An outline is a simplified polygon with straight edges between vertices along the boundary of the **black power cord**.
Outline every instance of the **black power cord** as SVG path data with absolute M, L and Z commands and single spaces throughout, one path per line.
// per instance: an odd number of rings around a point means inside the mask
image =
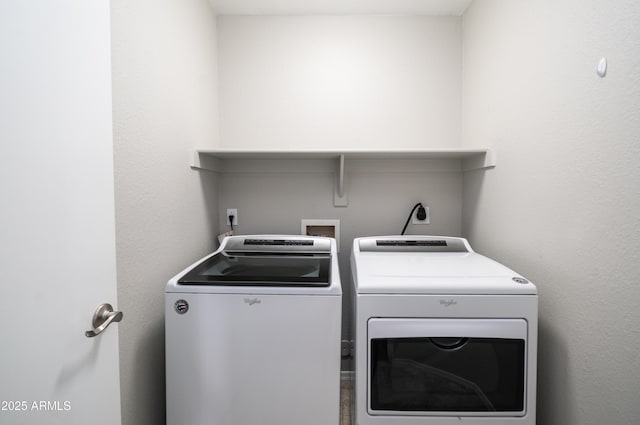
M 402 230 L 401 235 L 404 235 L 408 225 L 412 217 L 415 210 L 418 209 L 418 211 L 416 217 L 420 220 L 425 220 L 426 218 L 426 211 L 423 205 L 419 202 L 412 209 L 410 213 Z

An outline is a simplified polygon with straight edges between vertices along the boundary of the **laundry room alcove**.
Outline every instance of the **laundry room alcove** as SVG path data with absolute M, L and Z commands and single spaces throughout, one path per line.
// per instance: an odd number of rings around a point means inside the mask
M 407 234 L 447 235 L 462 236 L 462 208 L 464 174 L 481 173 L 496 166 L 494 152 L 489 148 L 359 149 L 248 149 L 213 148 L 194 151 L 190 166 L 194 171 L 217 174 L 218 233 L 230 230 L 225 215 L 227 208 L 238 209 L 238 223 L 234 230 L 237 235 L 258 234 L 299 234 L 302 219 L 321 219 L 340 220 L 340 234 L 338 258 L 341 278 L 344 284 L 342 340 L 351 340 L 350 324 L 352 295 L 349 285 L 351 244 L 356 237 L 375 235 L 399 234 L 411 208 L 418 201 L 431 207 L 431 220 L 429 225 L 415 225 L 407 227 Z M 342 370 L 352 370 L 349 358 L 343 359 Z

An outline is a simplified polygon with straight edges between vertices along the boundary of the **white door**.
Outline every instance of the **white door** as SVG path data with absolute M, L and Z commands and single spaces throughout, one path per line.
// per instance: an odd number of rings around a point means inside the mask
M 91 327 L 92 315 L 99 304 L 109 302 L 117 308 L 116 287 L 111 103 L 110 16 L 108 0 L 1 0 L 0 8 L 0 290 L 0 424 L 103 424 L 120 425 L 120 409 L 117 323 L 113 324 L 97 337 L 89 338 L 83 333 Z

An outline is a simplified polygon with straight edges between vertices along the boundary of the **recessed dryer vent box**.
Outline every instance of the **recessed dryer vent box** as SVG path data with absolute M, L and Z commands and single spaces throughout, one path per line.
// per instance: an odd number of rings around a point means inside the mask
M 340 249 L 340 220 L 334 219 L 301 219 L 301 234 L 304 235 L 311 236 L 330 237 L 336 240 L 337 249 L 338 253 Z

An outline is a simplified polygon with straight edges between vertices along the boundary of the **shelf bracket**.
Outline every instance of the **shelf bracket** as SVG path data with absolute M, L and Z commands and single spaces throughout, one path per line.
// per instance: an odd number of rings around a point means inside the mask
M 348 203 L 345 180 L 345 155 L 341 154 L 338 159 L 338 172 L 336 178 L 336 186 L 334 190 L 334 207 L 346 207 Z
M 487 149 L 485 153 L 481 155 L 476 155 L 472 157 L 468 158 L 462 160 L 462 171 L 464 172 L 478 170 L 482 170 L 491 169 L 496 167 L 496 163 L 495 152 L 493 149 Z
M 222 160 L 213 156 L 202 153 L 196 150 L 192 158 L 191 169 L 195 170 L 206 171 L 219 172 L 223 171 Z

